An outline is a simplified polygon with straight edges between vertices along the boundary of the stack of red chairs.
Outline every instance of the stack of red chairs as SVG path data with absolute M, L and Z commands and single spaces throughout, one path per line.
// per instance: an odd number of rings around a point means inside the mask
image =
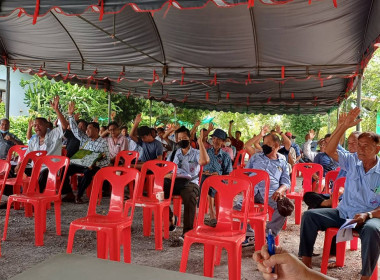
M 77 230 L 82 229 L 89 230 L 97 232 L 97 252 L 98 258 L 106 259 L 109 255 L 110 259 L 116 261 L 120 261 L 120 248 L 122 244 L 124 248 L 124 262 L 131 263 L 131 228 L 134 214 L 135 200 L 141 186 L 140 181 L 140 172 L 134 168 L 114 167 L 105 167 L 98 171 L 95 176 L 93 182 L 93 190 L 91 194 L 87 216 L 76 220 L 70 224 L 70 228 L 67 249 L 67 253 L 71 253 L 73 247 L 74 237 Z M 96 208 L 99 192 L 102 192 L 103 181 L 108 181 L 111 185 L 111 197 L 108 215 L 101 215 L 96 212 Z M 135 186 L 134 193 L 131 198 L 124 203 L 124 195 L 125 187 L 132 183 Z
M 332 184 L 333 185 L 338 176 L 339 172 L 338 170 L 332 170 L 328 172 L 327 171 L 324 182 L 324 186 L 323 193 L 326 194 L 330 194 L 330 184 Z
M 247 153 L 247 151 L 243 149 L 238 152 L 237 152 L 233 166 L 233 169 L 240 169 L 244 168 L 245 164 L 245 157 Z
M 5 182 L 9 174 L 11 166 L 9 162 L 5 160 L 0 160 L 0 174 L 2 177 L 1 181 L 0 182 L 0 201 L 2 196 L 5 186 Z M 1 256 L 1 240 L 0 242 L 0 258 Z

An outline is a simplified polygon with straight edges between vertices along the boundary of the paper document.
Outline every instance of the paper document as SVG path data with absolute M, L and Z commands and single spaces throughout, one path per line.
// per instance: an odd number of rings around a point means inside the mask
M 336 242 L 339 243 L 337 242 L 349 241 L 353 239 L 352 229 L 356 227 L 357 223 L 353 222 L 353 219 L 347 219 L 346 221 L 339 229 L 336 236 Z

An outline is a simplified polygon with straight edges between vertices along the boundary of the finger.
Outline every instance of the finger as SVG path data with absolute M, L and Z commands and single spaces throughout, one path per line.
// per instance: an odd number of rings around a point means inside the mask
M 263 247 L 262 245 L 261 252 L 260 250 L 261 255 L 263 258 L 264 259 L 269 259 L 270 256 L 268 250 L 268 246 L 266 243 Z
M 256 251 L 256 253 L 255 251 L 252 257 L 254 261 L 258 262 L 262 262 L 263 258 L 260 251 Z

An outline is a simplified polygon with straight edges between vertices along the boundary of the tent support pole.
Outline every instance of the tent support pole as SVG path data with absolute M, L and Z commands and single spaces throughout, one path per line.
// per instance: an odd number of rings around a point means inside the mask
M 177 123 L 177 117 L 176 112 L 176 108 L 174 105 L 174 112 L 175 126 Z
M 150 127 L 152 127 L 152 101 L 153 100 L 149 99 L 149 110 L 150 114 L 149 112 L 150 116 Z
M 331 119 L 330 112 L 328 112 L 328 129 L 327 133 L 330 133 L 331 127 Z
M 111 94 L 109 90 L 108 92 L 108 123 L 112 122 L 111 121 Z
M 357 91 L 357 106 L 360 110 L 362 108 L 361 103 L 362 84 L 362 76 L 359 76 L 358 80 Z M 359 122 L 356 127 L 357 132 L 358 131 L 361 131 L 361 126 Z
M 5 115 L 9 120 L 10 108 L 10 68 L 8 65 L 6 68 L 6 92 L 5 109 Z

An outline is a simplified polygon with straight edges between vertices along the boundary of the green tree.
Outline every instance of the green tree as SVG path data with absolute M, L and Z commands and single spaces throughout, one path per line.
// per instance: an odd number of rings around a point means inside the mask
M 283 121 L 286 125 L 287 123 L 286 128 L 291 131 L 291 133 L 297 136 L 296 141 L 297 143 L 302 144 L 304 141 L 304 136 L 308 133 L 310 129 L 314 129 L 316 133 L 316 138 L 318 138 L 320 129 L 326 124 L 325 118 L 320 115 L 285 115 Z

